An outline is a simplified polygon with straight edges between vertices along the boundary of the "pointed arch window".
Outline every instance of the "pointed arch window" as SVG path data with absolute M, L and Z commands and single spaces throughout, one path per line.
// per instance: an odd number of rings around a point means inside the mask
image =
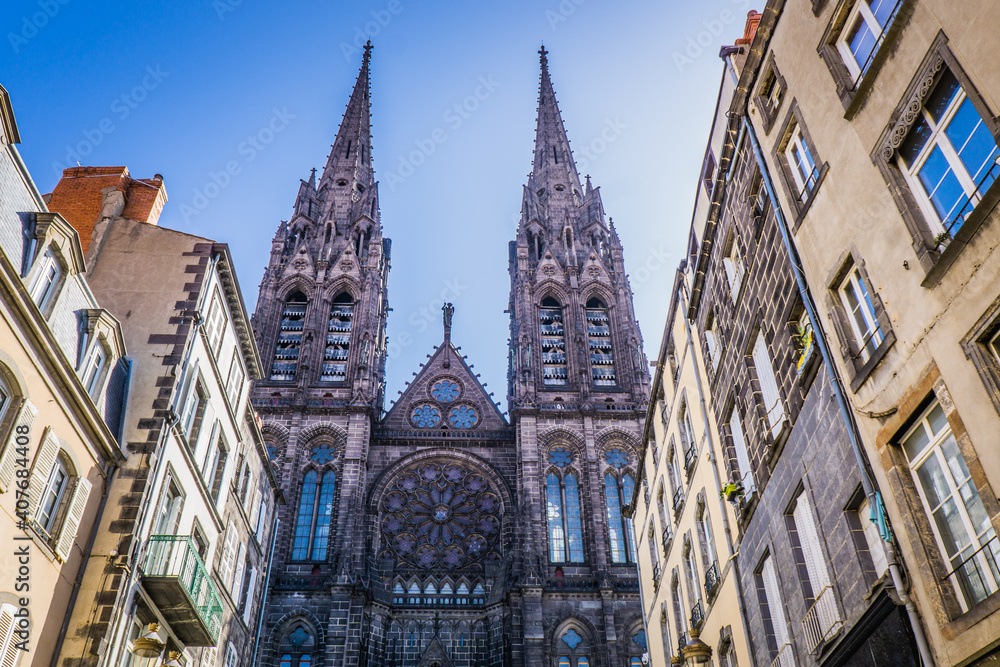
M 287 299 L 283 311 L 271 370 L 270 381 L 291 381 L 295 379 L 301 345 L 307 302 L 306 296 L 299 292 L 295 292 Z
M 616 382 L 609 316 L 607 308 L 599 298 L 591 298 L 586 305 L 586 315 L 588 339 L 593 385 L 598 386 L 615 386 Z
M 605 491 L 609 530 L 612 562 L 617 563 L 626 563 L 635 562 L 635 538 L 631 523 L 622 515 L 622 508 L 630 502 L 634 487 L 634 478 L 629 474 L 624 474 L 619 481 L 610 471 L 605 476 Z
M 347 365 L 355 306 L 353 299 L 348 293 L 344 292 L 335 298 L 332 305 L 327 329 L 321 380 L 325 382 L 341 382 L 346 381 Z
M 540 311 L 540 323 L 542 354 L 543 384 L 547 386 L 558 386 L 567 384 L 567 362 L 562 308 L 558 301 L 551 297 L 547 297 L 542 301 Z
M 584 556 L 582 534 L 582 520 L 578 480 L 575 474 L 569 473 L 562 479 L 554 471 L 547 476 L 546 486 L 550 563 L 584 563 Z
M 305 475 L 300 497 L 293 542 L 292 560 L 322 560 L 326 558 L 329 540 L 335 489 L 335 474 L 331 469 L 324 473 L 320 482 L 316 471 L 310 471 Z

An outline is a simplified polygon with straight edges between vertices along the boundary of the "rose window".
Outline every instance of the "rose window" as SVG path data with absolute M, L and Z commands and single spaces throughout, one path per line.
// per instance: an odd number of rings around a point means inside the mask
M 572 454 L 564 448 L 555 448 L 549 452 L 549 463 L 561 468 L 569 465 L 573 460 Z
M 456 428 L 471 428 L 477 421 L 478 417 L 475 409 L 468 406 L 458 406 L 451 410 L 449 416 L 449 422 Z
M 466 567 L 479 561 L 499 559 L 499 540 L 501 532 L 501 499 L 484 476 L 460 463 L 439 460 L 415 463 L 400 472 L 390 484 L 380 503 L 381 515 L 380 528 L 384 543 L 395 556 L 400 566 L 424 569 L 443 568 L 450 570 Z
M 629 455 L 621 449 L 617 448 L 613 448 L 605 453 L 605 459 L 609 466 L 621 469 L 628 465 L 630 461 Z
M 450 402 L 455 400 L 458 396 L 460 392 L 460 388 L 457 383 L 447 380 L 441 380 L 432 386 L 431 395 L 436 399 L 443 402 Z
M 411 414 L 411 418 L 414 424 L 420 428 L 429 428 L 433 427 L 439 423 L 441 419 L 441 413 L 439 409 L 432 405 L 422 405 L 415 408 Z
M 319 464 L 325 464 L 333 460 L 334 456 L 332 447 L 329 445 L 320 445 L 313 448 L 310 456 L 311 460 Z

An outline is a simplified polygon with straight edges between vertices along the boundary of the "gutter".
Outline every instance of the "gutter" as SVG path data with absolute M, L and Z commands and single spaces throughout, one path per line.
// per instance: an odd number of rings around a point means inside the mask
M 273 566 L 273 559 L 280 518 L 278 518 L 277 505 L 275 507 L 275 519 L 272 527 L 271 546 L 269 555 L 267 572 L 264 583 L 263 592 L 261 599 L 257 626 L 252 655 L 252 661 L 250 667 L 256 667 L 258 663 L 258 651 L 267 602 Z

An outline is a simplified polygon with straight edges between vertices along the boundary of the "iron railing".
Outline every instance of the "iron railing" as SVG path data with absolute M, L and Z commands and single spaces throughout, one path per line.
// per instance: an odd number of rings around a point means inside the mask
M 678 513 L 684 501 L 684 493 L 682 489 L 678 489 L 673 496 L 673 508 L 675 513 Z
M 790 643 L 786 643 L 780 647 L 774 660 L 771 662 L 770 667 L 795 667 L 795 663 L 794 654 Z
M 944 580 L 954 577 L 953 581 L 957 581 L 968 607 L 972 606 L 983 600 L 989 595 L 997 591 L 1000 584 L 1000 570 L 997 563 L 997 553 L 1000 549 L 1000 541 L 996 535 L 963 560 L 956 567 L 943 577 Z M 985 574 L 987 568 L 990 574 Z
M 705 573 L 705 588 L 707 596 L 711 596 L 720 583 L 720 576 L 717 561 L 713 561 Z
M 700 628 L 704 620 L 704 612 L 702 604 L 699 600 L 692 606 L 690 620 L 692 628 Z
M 697 459 L 697 451 L 695 446 L 693 443 L 685 450 L 684 459 L 685 470 L 690 474 L 694 466 Z
M 808 650 L 812 652 L 824 641 L 835 633 L 842 625 L 837 608 L 833 588 L 828 585 L 816 596 L 815 601 L 806 613 L 802 620 L 802 625 L 807 641 Z
M 652 577 L 654 586 L 658 586 L 661 576 L 661 566 L 659 562 L 653 561 L 653 568 Z
M 221 631 L 223 610 L 222 600 L 190 536 L 164 535 L 152 535 L 149 539 L 148 553 L 143 570 L 145 577 L 157 577 L 176 578 L 188 593 L 200 618 L 205 624 L 214 640 L 218 640 Z
M 856 91 L 858 86 L 870 67 L 879 51 L 892 24 L 902 4 L 902 0 L 898 0 L 887 18 L 886 22 L 876 39 L 871 52 L 866 60 L 864 64 L 860 64 L 860 69 L 858 74 L 854 79 L 852 83 L 852 90 Z
M 818 167 L 814 166 L 808 176 L 804 179 L 803 184 L 798 193 L 799 202 L 805 203 L 808 198 L 814 190 L 818 180 L 818 176 L 819 172 Z
M 953 238 L 962 225 L 981 200 L 984 193 L 1000 175 L 1000 154 L 994 156 L 994 164 L 983 176 L 976 185 L 974 193 L 967 198 L 961 209 L 956 213 L 943 222 L 944 231 L 948 238 Z M 943 241 L 937 245 L 943 245 Z

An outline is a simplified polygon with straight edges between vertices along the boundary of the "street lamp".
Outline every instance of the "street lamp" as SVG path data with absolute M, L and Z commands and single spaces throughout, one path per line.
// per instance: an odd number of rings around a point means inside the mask
M 160 636 L 160 629 L 158 623 L 150 623 L 146 627 L 142 635 L 134 640 L 132 652 L 134 656 L 145 658 L 154 658 L 160 655 L 165 647 L 165 643 Z
M 681 650 L 682 655 L 685 662 L 690 667 L 707 663 L 711 658 L 713 652 L 711 647 L 704 643 L 700 638 L 700 630 L 697 628 L 692 628 L 689 634 L 689 641 Z
M 170 651 L 168 656 L 168 660 L 162 665 L 159 667 L 182 667 L 182 663 L 180 662 L 181 652 L 177 651 Z

